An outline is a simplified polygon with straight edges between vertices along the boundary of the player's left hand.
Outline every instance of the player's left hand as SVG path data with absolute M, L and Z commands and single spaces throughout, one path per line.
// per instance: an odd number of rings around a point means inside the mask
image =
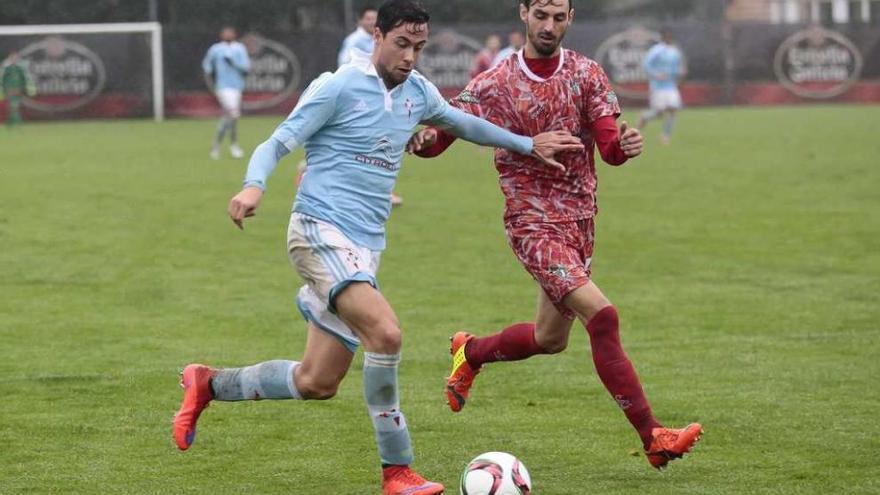
M 643 139 L 639 130 L 635 128 L 629 128 L 628 124 L 625 120 L 620 127 L 620 141 L 621 149 L 628 158 L 633 158 L 638 156 L 642 153 L 643 147 Z

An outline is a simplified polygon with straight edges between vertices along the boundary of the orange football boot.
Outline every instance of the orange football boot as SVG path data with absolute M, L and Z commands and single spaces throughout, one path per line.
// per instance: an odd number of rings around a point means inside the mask
M 444 493 L 444 486 L 438 483 L 428 481 L 407 466 L 390 466 L 383 469 L 383 495 L 435 495 Z
M 646 449 L 646 456 L 651 465 L 657 469 L 661 469 L 665 468 L 669 461 L 683 457 L 684 454 L 690 452 L 703 433 L 702 426 L 698 423 L 693 423 L 682 429 L 672 429 L 661 427 L 652 429 L 652 441 L 648 449 Z
M 210 385 L 210 381 L 217 371 L 207 366 L 198 364 L 191 364 L 186 366 L 181 374 L 180 386 L 185 390 L 182 404 L 173 421 L 173 436 L 179 450 L 187 450 L 193 442 L 196 432 L 196 423 L 200 415 L 214 397 Z
M 457 332 L 451 339 L 452 370 L 450 375 L 447 380 L 446 393 L 449 405 L 453 412 L 460 412 L 464 406 L 469 394 L 470 389 L 476 376 L 480 370 L 474 370 L 467 361 L 465 354 L 465 348 L 467 343 L 475 337 L 467 332 Z

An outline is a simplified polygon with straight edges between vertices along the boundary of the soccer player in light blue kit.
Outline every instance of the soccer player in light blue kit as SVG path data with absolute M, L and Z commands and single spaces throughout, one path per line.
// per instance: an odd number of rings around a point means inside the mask
M 661 42 L 653 46 L 646 55 L 644 66 L 649 78 L 650 90 L 650 109 L 641 116 L 638 126 L 640 130 L 650 121 L 661 115 L 664 117 L 663 130 L 661 138 L 664 144 L 669 144 L 675 120 L 676 112 L 682 108 L 682 100 L 678 85 L 679 81 L 686 76 L 686 67 L 683 55 L 674 42 L 674 38 L 671 32 L 664 30 L 661 34 Z
M 306 285 L 299 290 L 297 304 L 309 326 L 306 347 L 302 361 L 273 360 L 242 368 L 218 369 L 196 364 L 187 365 L 182 374 L 184 401 L 174 420 L 173 436 L 179 448 L 186 451 L 192 443 L 199 414 L 212 400 L 227 401 L 266 399 L 324 400 L 334 396 L 360 344 L 364 346 L 363 389 L 383 468 L 384 495 L 424 495 L 442 493 L 443 485 L 426 480 L 411 469 L 413 451 L 397 388 L 402 333 L 393 309 L 379 291 L 375 277 L 385 241 L 384 225 L 391 211 L 390 197 L 408 140 L 420 122 L 433 123 L 475 143 L 505 148 L 520 154 L 534 154 L 550 166 L 563 167 L 552 158 L 557 152 L 584 150 L 580 139 L 563 132 L 544 133 L 532 138 L 519 136 L 449 106 L 433 85 L 413 69 L 428 37 L 428 14 L 415 0 L 389 0 L 380 8 L 374 37 L 375 49 L 370 58 L 360 55 L 332 74 L 327 72 L 311 83 L 288 118 L 253 152 L 242 191 L 230 200 L 229 215 L 238 226 L 258 208 L 268 178 L 280 159 L 303 144 L 310 164 L 295 200 L 288 231 L 288 256 Z
M 220 147 L 227 132 L 230 138 L 230 154 L 235 158 L 242 158 L 244 154 L 237 141 L 237 126 L 241 113 L 242 93 L 245 87 L 247 73 L 250 69 L 250 60 L 245 46 L 236 40 L 236 30 L 228 25 L 221 30 L 221 41 L 212 45 L 206 54 L 202 62 L 203 71 L 212 85 L 223 112 L 219 122 L 214 142 L 209 156 L 216 160 L 220 158 Z
M 373 50 L 373 34 L 377 18 L 377 10 L 371 6 L 367 6 L 360 9 L 358 20 L 358 27 L 344 39 L 338 54 L 338 66 L 340 67 L 350 62 L 352 58 L 353 50 L 357 50 L 364 53 L 371 54 Z

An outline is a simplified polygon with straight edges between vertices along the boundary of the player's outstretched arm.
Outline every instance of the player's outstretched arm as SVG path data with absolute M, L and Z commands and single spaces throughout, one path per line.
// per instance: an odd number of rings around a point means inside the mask
M 566 169 L 563 165 L 555 160 L 554 156 L 560 152 L 573 151 L 582 151 L 584 147 L 580 139 L 564 131 L 554 131 L 540 134 L 533 139 L 512 133 L 489 122 L 452 107 L 447 107 L 443 113 L 433 120 L 437 124 L 458 137 L 480 145 L 490 146 L 507 149 L 520 154 L 534 156 L 548 165 L 561 170 Z
M 266 187 L 266 181 L 281 159 L 290 152 L 283 144 L 274 138 L 270 138 L 256 148 L 250 160 L 242 191 L 231 199 L 228 208 L 228 213 L 231 219 L 240 229 L 244 229 L 244 219 L 255 215 Z

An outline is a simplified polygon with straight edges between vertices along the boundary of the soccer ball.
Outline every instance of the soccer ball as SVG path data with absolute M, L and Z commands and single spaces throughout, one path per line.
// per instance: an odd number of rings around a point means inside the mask
M 480 455 L 470 461 L 461 476 L 460 495 L 530 495 L 532 489 L 530 476 L 525 466 L 513 455 L 501 452 L 488 452 Z

